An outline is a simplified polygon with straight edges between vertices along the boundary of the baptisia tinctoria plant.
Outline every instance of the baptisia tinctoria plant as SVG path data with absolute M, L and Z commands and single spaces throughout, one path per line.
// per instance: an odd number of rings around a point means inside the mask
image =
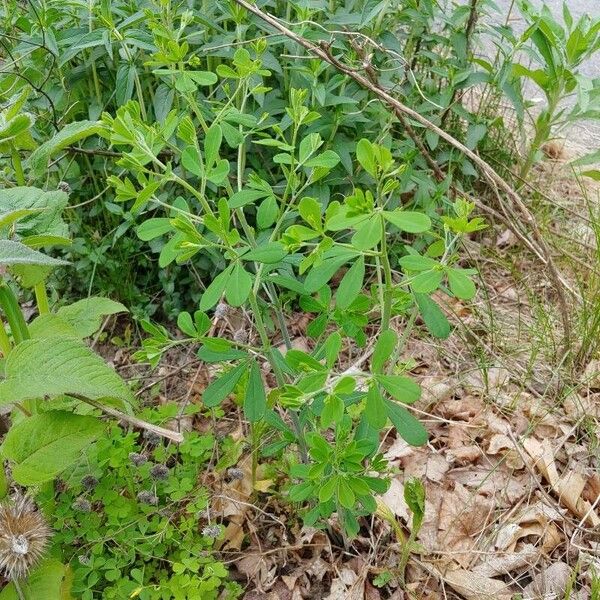
M 108 141 L 123 154 L 118 163 L 126 173 L 110 179 L 120 201 L 131 201 L 130 210 L 139 220 L 138 236 L 147 241 L 165 240 L 160 256 L 161 265 L 211 259 L 218 271 L 202 294 L 198 311 L 179 315 L 178 325 L 185 337 L 174 340 L 162 326 L 142 323 L 149 336 L 138 356 L 156 365 L 164 351 L 180 343 L 199 343 L 198 358 L 220 366 L 214 379 L 204 391 L 202 401 L 206 409 L 215 409 L 231 395 L 240 403 L 249 426 L 255 468 L 263 458 L 286 452 L 292 481 L 288 498 L 306 506 L 305 523 L 318 523 L 337 512 L 346 533 L 354 536 L 360 527 L 357 517 L 376 511 L 374 495 L 386 490 L 385 462 L 378 452 L 379 432 L 391 423 L 409 444 L 425 444 L 427 432 L 407 407 L 420 397 L 420 389 L 399 360 L 419 315 L 433 335 L 442 338 L 450 333 L 450 326 L 431 295 L 438 290 L 465 300 L 475 293 L 470 271 L 456 267 L 456 249 L 459 236 L 482 227 L 478 220 L 468 220 L 473 206 L 459 199 L 451 206 L 440 187 L 441 219 L 434 200 L 426 208 L 412 204 L 413 183 L 407 158 L 393 156 L 385 144 L 362 139 L 335 151 L 328 146 L 328 134 L 321 113 L 309 106 L 307 90 L 293 89 L 284 107 L 261 108 L 269 72 L 261 62 L 262 43 L 256 43 L 252 52 L 238 48 L 231 64 L 218 64 L 215 74 L 182 67 L 162 55 L 152 60 L 156 73 L 179 101 L 160 123 L 148 124 L 134 100 L 102 119 Z M 227 338 L 211 336 L 211 324 L 233 306 L 250 308 L 252 332 Z M 314 315 L 306 333 L 313 339 L 311 352 L 294 348 L 287 324 L 287 307 L 297 306 Z M 346 339 L 352 339 L 362 351 L 348 360 Z M 332 183 L 348 192 L 330 197 Z M 265 369 L 274 385 L 265 386 Z M 270 443 L 261 445 L 268 429 Z M 290 459 L 289 447 L 299 451 Z

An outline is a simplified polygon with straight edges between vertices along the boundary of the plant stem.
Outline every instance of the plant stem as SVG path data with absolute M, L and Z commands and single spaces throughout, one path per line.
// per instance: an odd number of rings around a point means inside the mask
M 50 311 L 47 293 L 45 284 L 43 281 L 37 284 L 36 284 L 34 289 L 38 310 L 40 315 L 44 314 L 48 314 Z
M 25 186 L 25 179 L 22 164 L 18 150 L 13 146 L 11 146 L 11 157 L 15 174 L 15 178 L 17 185 L 21 186 Z
M 11 343 L 5 328 L 4 322 L 0 318 L 0 349 L 4 358 L 8 355 L 12 347 Z
M 0 285 L 0 306 L 3 310 L 5 314 L 13 336 L 15 343 L 18 344 L 30 337 L 26 322 L 24 318 L 17 300 L 10 287 L 4 281 Z
M 383 305 L 382 309 L 381 330 L 382 331 L 389 329 L 391 316 L 393 285 L 392 273 L 388 253 L 386 238 L 385 220 L 381 217 L 382 238 L 381 243 L 381 260 L 383 268 L 384 278 Z

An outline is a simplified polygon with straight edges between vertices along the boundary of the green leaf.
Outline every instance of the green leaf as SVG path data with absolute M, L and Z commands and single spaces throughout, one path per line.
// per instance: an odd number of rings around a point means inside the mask
M 366 172 L 370 174 L 373 178 L 377 178 L 377 166 L 375 154 L 373 150 L 371 142 L 368 140 L 363 138 L 357 143 L 356 150 L 356 155 L 360 164 Z
M 50 158 L 64 148 L 90 136 L 101 133 L 105 128 L 100 121 L 80 121 L 70 123 L 62 129 L 50 139 L 39 146 L 30 156 L 27 163 L 35 176 L 41 176 L 48 166 Z
M 365 272 L 365 260 L 363 255 L 360 255 L 343 277 L 336 292 L 336 304 L 338 308 L 344 310 L 353 302 L 362 290 Z
M 56 314 L 72 326 L 82 338 L 88 337 L 94 334 L 100 327 L 104 318 L 110 315 L 126 312 L 128 312 L 127 308 L 122 304 L 107 298 L 99 297 L 90 297 L 57 309 Z
M 347 254 L 326 259 L 318 266 L 311 269 L 306 278 L 304 284 L 305 291 L 309 294 L 316 292 L 318 290 L 331 280 L 331 279 L 343 265 L 351 259 L 353 255 Z
M 366 398 L 365 408 L 363 413 L 368 423 L 378 431 L 384 427 L 387 420 L 387 409 L 385 402 L 376 385 L 371 385 L 367 393 Z
M 233 268 L 230 276 L 226 283 L 225 294 L 227 301 L 231 306 L 237 307 L 243 305 L 252 289 L 252 278 L 248 272 L 243 267 L 241 263 L 237 262 Z
M 203 392 L 202 397 L 204 405 L 211 408 L 217 406 L 230 395 L 238 381 L 247 369 L 248 365 L 245 361 L 232 369 L 226 372 L 210 384 Z
M 285 247 L 279 242 L 269 242 L 248 252 L 241 257 L 243 260 L 254 261 L 267 264 L 273 264 L 281 261 L 287 254 Z
M 340 159 L 338 155 L 334 151 L 330 150 L 326 150 L 326 151 L 310 159 L 304 163 L 304 166 L 310 168 L 315 168 L 319 167 L 327 169 L 332 169 L 339 163 Z
M 436 290 L 443 280 L 443 272 L 438 270 L 431 270 L 429 271 L 424 271 L 411 278 L 411 286 L 414 292 L 419 293 L 428 294 Z
M 326 428 L 330 427 L 334 424 L 340 423 L 343 417 L 345 405 L 342 399 L 334 393 L 326 397 L 320 417 L 322 427 Z
M 471 278 L 464 274 L 463 270 L 455 269 L 448 269 L 447 274 L 450 289 L 456 297 L 467 300 L 472 299 L 476 293 L 476 288 Z
M 409 377 L 398 375 L 389 375 L 377 374 L 375 377 L 378 383 L 392 396 L 397 400 L 407 404 L 412 404 L 420 398 L 421 394 L 421 388 L 416 382 Z
M 333 496 L 337 487 L 339 476 L 332 476 L 323 484 L 319 490 L 318 498 L 320 503 L 328 502 Z
M 419 233 L 427 231 L 431 228 L 431 220 L 426 214 L 418 212 L 401 210 L 397 210 L 395 211 L 384 211 L 383 214 L 385 219 L 403 231 L 411 233 Z
M 413 446 L 420 446 L 427 443 L 428 435 L 426 430 L 420 422 L 402 406 L 393 401 L 385 400 L 388 410 L 388 416 L 401 437 L 409 444 Z
M 201 157 L 198 150 L 194 145 L 189 145 L 183 151 L 181 157 L 181 163 L 183 167 L 198 177 L 202 177 L 204 173 L 204 170 Z
M 383 368 L 385 363 L 391 356 L 397 344 L 397 333 L 389 328 L 380 334 L 376 342 L 371 362 L 371 370 L 375 373 L 379 373 L 383 372 Z
M 415 299 L 420 313 L 427 328 L 432 335 L 439 339 L 445 339 L 451 334 L 451 327 L 446 317 L 435 301 L 425 294 L 415 294 Z
M 117 373 L 83 343 L 70 337 L 51 337 L 47 338 L 25 340 L 16 346 L 8 355 L 5 366 L 5 379 L 0 384 L 0 404 L 6 404 L 25 400 L 74 394 L 91 399 L 114 398 L 126 403 L 132 402 L 133 398 L 132 393 Z
M 62 260 L 53 258 L 32 249 L 19 242 L 11 240 L 0 240 L 0 265 L 13 265 L 22 264 L 52 266 L 65 265 L 69 262 Z
M 23 596 L 21 596 L 15 587 L 14 583 L 8 583 L 4 589 L 0 592 L 0 600 L 74 600 L 71 592 L 71 588 L 73 576 L 70 567 L 64 565 L 57 560 L 53 559 L 47 559 L 28 574 L 25 585 L 21 584 Z
M 144 241 L 149 241 L 172 231 L 173 227 L 169 218 L 152 218 L 143 222 L 136 230 L 136 232 L 139 238 Z
M 37 485 L 51 480 L 71 465 L 81 458 L 82 451 L 101 435 L 105 428 L 104 423 L 95 417 L 80 415 L 65 411 L 47 411 L 28 417 L 11 428 L 0 448 L 2 455 L 12 463 L 12 476 L 19 485 Z
M 351 242 L 354 247 L 359 250 L 364 251 L 371 249 L 379 243 L 383 234 L 381 217 L 377 214 L 373 214 L 366 219 L 363 223 L 356 227 L 356 231 L 352 237 Z
M 179 313 L 177 320 L 177 325 L 180 330 L 185 334 L 190 337 L 196 337 L 197 334 L 193 319 L 189 312 L 185 311 Z
M 224 293 L 233 267 L 231 265 L 214 278 L 205 291 L 202 296 L 199 304 L 199 308 L 202 312 L 210 309 L 219 302 Z
M 338 489 L 337 494 L 339 502 L 342 506 L 349 509 L 353 508 L 356 501 L 355 495 L 351 488 L 343 477 L 338 477 Z
M 269 190 L 242 189 L 231 196 L 228 201 L 229 207 L 232 209 L 239 208 L 253 202 L 258 199 L 264 198 L 270 194 Z
M 255 422 L 259 421 L 264 417 L 267 407 L 265 390 L 260 369 L 257 363 L 253 361 L 250 368 L 250 372 L 244 402 L 244 413 L 248 422 Z
M 60 236 L 64 237 L 68 236 L 68 225 L 61 219 L 61 214 L 68 203 L 68 195 L 61 191 L 51 191 L 47 192 L 38 188 L 22 186 L 0 190 L 0 219 L 15 212 L 24 211 L 32 211 L 31 215 L 20 219 L 15 226 L 16 233 L 20 236 L 45 235 Z
M 418 255 L 408 255 L 400 258 L 399 263 L 405 270 L 414 271 L 424 271 L 436 268 L 440 265 L 440 263 L 431 258 Z
M 204 148 L 205 160 L 207 169 L 210 170 L 219 158 L 219 152 L 222 141 L 222 130 L 218 124 L 213 124 L 208 130 L 205 135 Z

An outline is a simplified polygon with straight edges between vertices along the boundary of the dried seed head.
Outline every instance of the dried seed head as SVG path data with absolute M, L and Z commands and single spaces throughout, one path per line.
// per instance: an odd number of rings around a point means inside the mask
M 161 441 L 161 436 L 153 431 L 146 430 L 143 432 L 143 436 L 147 443 L 152 446 L 157 446 Z
M 168 478 L 169 474 L 169 468 L 164 465 L 160 464 L 156 464 L 151 468 L 150 473 L 151 477 L 156 480 L 164 480 Z
M 227 470 L 227 472 L 229 476 L 232 480 L 240 480 L 244 479 L 244 471 L 238 468 L 232 467 Z
M 70 194 L 72 190 L 71 189 L 70 185 L 68 183 L 64 181 L 60 181 L 57 186 L 58 190 L 59 190 L 68 194 Z
M 150 491 L 145 490 L 138 493 L 137 496 L 138 501 L 143 504 L 148 504 L 154 506 L 158 505 L 158 498 L 155 494 Z
M 37 509 L 36 505 L 27 496 L 18 495 L 0 505 L 0 572 L 4 572 L 8 578 L 13 580 L 25 577 L 34 565 L 35 566 L 43 555 L 51 535 L 51 531 L 43 516 Z
M 216 538 L 220 535 L 221 531 L 221 527 L 218 525 L 206 525 L 202 530 L 202 534 L 206 537 L 212 538 Z
M 234 334 L 233 337 L 234 341 L 238 342 L 239 343 L 246 343 L 248 340 L 248 332 L 242 329 L 238 329 Z
M 138 467 L 146 463 L 147 462 L 147 458 L 143 455 L 135 452 L 131 452 L 128 456 L 130 461 L 134 466 Z
M 91 475 L 86 475 L 88 476 L 83 477 L 81 481 L 82 486 L 85 490 L 90 491 L 92 491 L 98 484 L 99 483 L 97 478 Z
M 91 502 L 85 498 L 80 496 L 72 503 L 72 508 L 77 511 L 87 513 L 91 512 L 92 508 Z
M 224 318 L 227 315 L 229 311 L 229 306 L 225 303 L 223 302 L 219 302 L 215 308 L 214 316 L 218 319 Z

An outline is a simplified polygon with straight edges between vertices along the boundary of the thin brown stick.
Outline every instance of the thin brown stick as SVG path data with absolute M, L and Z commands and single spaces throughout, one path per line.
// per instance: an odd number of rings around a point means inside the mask
M 94 400 L 75 394 L 68 394 L 100 410 L 106 414 L 129 424 L 135 427 L 146 430 L 177 443 L 183 442 L 184 438 L 183 434 L 149 423 L 138 418 L 124 413 L 118 410 L 100 403 Z
M 386 90 L 349 66 L 341 62 L 331 54 L 330 45 L 324 42 L 317 45 L 292 31 L 272 15 L 251 4 L 245 0 L 234 0 L 238 4 L 313 54 L 334 67 L 374 94 L 392 110 L 396 116 L 401 115 L 412 119 L 436 134 L 470 159 L 477 167 L 494 190 L 501 190 L 518 209 L 521 217 L 530 230 L 543 254 L 542 260 L 547 268 L 556 292 L 563 326 L 563 344 L 565 353 L 571 349 L 571 326 L 567 301 L 564 291 L 565 287 L 562 278 L 555 265 L 549 248 L 537 225 L 533 216 L 516 191 L 483 159 L 451 135 L 394 97 Z

